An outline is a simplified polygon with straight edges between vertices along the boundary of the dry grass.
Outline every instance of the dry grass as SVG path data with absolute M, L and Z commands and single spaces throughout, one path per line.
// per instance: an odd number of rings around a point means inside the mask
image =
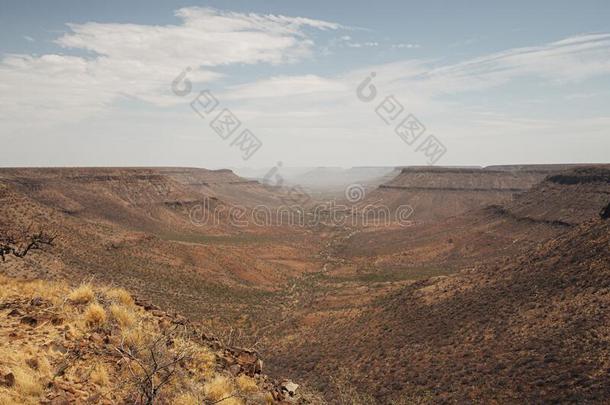
M 122 289 L 107 289 L 84 284 L 72 290 L 66 285 L 48 283 L 44 281 L 24 282 L 0 276 L 0 302 L 16 302 L 20 310 L 39 319 L 39 324 L 8 344 L 4 338 L 18 323 L 8 324 L 0 317 L 0 372 L 15 374 L 15 384 L 11 387 L 0 386 L 0 405 L 41 403 L 49 392 L 58 393 L 66 385 L 75 389 L 77 401 L 99 394 L 113 403 L 123 403 L 134 398 L 134 385 L 128 383 L 140 372 L 138 365 L 124 359 L 117 361 L 118 348 L 124 348 L 144 360 L 155 337 L 168 331 L 168 327 L 155 316 L 135 305 L 129 293 Z M 160 353 L 156 360 L 164 361 L 181 352 L 189 353 L 177 366 L 178 370 L 170 383 L 165 387 L 162 398 L 178 405 L 198 404 L 207 401 L 227 405 L 243 405 L 246 397 L 258 404 L 265 403 L 265 393 L 260 391 L 254 379 L 243 375 L 235 380 L 228 376 L 218 374 L 219 360 L 211 348 L 191 339 L 187 333 L 171 338 L 171 345 L 161 347 L 168 353 Z M 36 296 L 49 301 L 40 306 L 30 306 L 27 302 Z M 85 347 L 85 356 L 74 359 L 71 351 L 75 347 Z M 59 324 L 47 321 L 45 317 L 52 316 L 62 319 Z M 55 375 L 59 368 L 63 368 L 60 376 Z M 55 380 L 57 384 L 48 385 Z
M 87 283 L 81 285 L 72 291 L 68 296 L 69 301 L 75 304 L 87 304 L 94 300 L 95 295 L 93 287 Z
M 33 351 L 29 351 L 30 357 L 26 360 L 26 364 L 31 368 L 36 371 L 41 375 L 46 376 L 50 376 L 52 373 L 52 367 L 47 357 Z
M 15 404 L 15 401 L 13 397 L 9 394 L 7 390 L 1 389 L 0 390 L 0 405 L 11 405 Z
M 183 393 L 174 398 L 172 402 L 175 405 L 197 405 L 201 402 L 197 399 L 197 397 L 192 394 L 188 393 Z
M 216 356 L 209 349 L 205 348 L 201 348 L 194 351 L 189 362 L 189 367 L 194 370 L 198 374 L 206 378 L 210 378 L 214 375 L 214 371 L 216 363 Z
M 20 288 L 26 295 L 33 297 L 39 297 L 51 301 L 54 305 L 58 305 L 63 299 L 67 287 L 64 283 L 50 282 L 39 280 L 24 283 Z
M 95 384 L 99 385 L 101 387 L 107 387 L 110 383 L 110 379 L 107 367 L 102 363 L 97 363 L 92 371 L 90 375 L 91 381 Z
M 237 397 L 229 397 L 220 402 L 220 403 L 224 405 L 244 405 L 244 401 L 241 398 Z
M 128 291 L 122 288 L 112 288 L 107 291 L 106 294 L 107 297 L 114 302 L 121 304 L 127 307 L 131 307 L 135 305 L 134 299 Z
M 100 327 L 106 324 L 107 320 L 107 315 L 105 309 L 99 304 L 94 302 L 89 305 L 86 309 L 84 313 L 84 319 L 87 326 L 95 328 L 96 327 Z
M 209 400 L 214 401 L 219 401 L 225 398 L 229 398 L 233 395 L 234 389 L 233 385 L 228 377 L 220 375 L 205 384 L 204 389 L 206 395 Z
M 0 301 L 12 296 L 25 296 L 31 298 L 38 297 L 49 301 L 54 305 L 59 305 L 65 296 L 65 292 L 67 288 L 65 283 L 38 280 L 28 281 L 16 281 L 0 274 L 0 284 L 2 287 L 0 290 Z
M 121 328 L 131 327 L 135 323 L 136 319 L 135 315 L 127 308 L 122 305 L 112 304 L 109 309 L 111 317 Z
M 259 388 L 254 379 L 244 374 L 240 374 L 235 380 L 236 385 L 240 392 L 245 393 L 251 393 L 258 392 Z
M 144 346 L 146 339 L 146 335 L 142 329 L 138 327 L 131 328 L 125 329 L 121 331 L 121 335 L 124 345 L 125 345 L 133 350 L 136 350 Z
M 43 391 L 43 386 L 41 382 L 36 373 L 31 370 L 24 368 L 20 367 L 16 367 L 12 370 L 15 377 L 15 385 L 21 395 L 24 395 L 32 397 L 37 397 L 41 395 Z
M 6 373 L 11 372 L 14 377 L 14 385 L 11 387 L 0 387 L 0 404 L 5 403 L 38 403 L 41 396 L 44 390 L 44 385 L 51 379 L 51 367 L 45 353 L 35 346 L 29 345 L 19 347 L 7 346 L 0 346 L 0 371 Z

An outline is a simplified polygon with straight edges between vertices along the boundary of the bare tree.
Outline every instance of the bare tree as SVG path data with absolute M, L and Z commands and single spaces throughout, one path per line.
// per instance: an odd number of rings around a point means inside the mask
M 16 232 L 12 232 L 2 228 L 0 228 L 0 256 L 4 262 L 7 255 L 12 255 L 21 258 L 25 257 L 30 251 L 36 250 L 40 250 L 45 246 L 53 246 L 53 242 L 56 238 L 56 235 L 46 232 L 42 230 L 38 231 L 32 231 L 31 226 L 23 230 Z
M 175 337 L 176 328 L 172 331 L 162 333 L 144 343 L 142 347 L 131 347 L 123 342 L 116 349 L 126 362 L 133 383 L 138 389 L 141 403 L 148 405 L 153 405 L 164 386 L 171 382 L 179 370 L 179 365 L 190 357 L 191 353 L 189 349 L 170 350 Z

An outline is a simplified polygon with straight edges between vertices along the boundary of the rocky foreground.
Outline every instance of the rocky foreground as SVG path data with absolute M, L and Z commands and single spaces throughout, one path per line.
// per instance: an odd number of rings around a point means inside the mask
M 93 286 L 87 283 L 71 290 L 66 284 L 38 281 L 22 281 L 0 275 L 0 404 L 30 403 L 57 404 L 80 403 L 143 403 L 204 404 L 221 403 L 225 405 L 285 403 L 312 403 L 298 391 L 298 385 L 289 381 L 272 381 L 263 374 L 263 362 L 255 351 L 227 346 L 184 318 L 161 311 L 153 305 L 135 300 L 123 289 Z

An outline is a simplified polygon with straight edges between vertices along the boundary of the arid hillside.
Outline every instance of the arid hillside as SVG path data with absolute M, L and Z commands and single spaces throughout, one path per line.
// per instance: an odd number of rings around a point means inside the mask
M 571 226 L 593 218 L 607 204 L 610 191 L 608 175 L 610 168 L 598 166 L 560 172 L 551 175 L 527 192 L 520 193 L 504 203 L 496 203 L 442 220 L 426 223 L 418 223 L 412 227 L 389 227 L 381 229 L 365 229 L 356 233 L 337 247 L 337 253 L 353 260 L 373 261 L 383 267 L 404 267 L 424 263 L 445 265 L 449 262 L 458 261 L 487 260 L 493 257 L 508 257 L 539 242 L 564 232 Z M 441 203 L 441 209 L 452 204 L 451 197 Z
M 332 384 L 341 369 L 349 370 L 353 392 L 359 392 L 364 401 L 386 403 L 405 398 L 414 402 L 487 402 L 493 400 L 503 403 L 528 402 L 599 402 L 608 397 L 608 333 L 610 326 L 610 226 L 606 212 L 610 203 L 610 170 L 602 168 L 574 170 L 549 177 L 542 184 L 504 205 L 487 208 L 439 223 L 406 229 L 362 232 L 347 239 L 335 253 L 342 258 L 321 284 L 328 285 L 335 279 L 335 291 L 360 290 L 352 296 L 352 304 L 333 305 L 331 300 L 322 296 L 302 317 L 309 321 L 309 327 L 301 327 L 299 340 L 286 337 L 275 349 L 274 368 L 293 370 L 295 375 L 337 400 L 343 396 Z M 358 305 L 356 297 L 384 284 L 389 292 Z
M 528 165 L 524 166 L 494 166 L 485 168 L 413 167 L 403 168 L 401 173 L 391 180 L 381 185 L 367 197 L 367 202 L 382 204 L 393 210 L 406 203 L 415 209 L 411 219 L 421 222 L 436 221 L 463 213 L 483 206 L 511 201 L 515 196 L 528 190 L 549 175 L 567 169 L 567 165 Z
M 200 223 L 192 218 L 193 209 L 225 212 L 238 204 L 248 210 L 260 203 L 273 208 L 285 203 L 286 191 L 239 178 L 231 172 L 176 168 L 108 169 L 0 169 L 0 229 L 43 229 L 57 235 L 51 249 L 33 252 L 21 259 L 8 256 L 0 266 L 2 274 L 21 279 L 45 279 L 68 283 L 73 288 L 83 283 L 118 286 L 166 311 L 175 312 L 221 338 L 225 345 L 255 347 L 265 360 L 265 372 L 279 381 L 288 378 L 319 392 L 331 403 L 442 402 L 485 401 L 495 398 L 503 402 L 534 401 L 536 392 L 550 400 L 565 398 L 593 399 L 603 394 L 600 359 L 604 352 L 605 307 L 595 305 L 605 299 L 604 273 L 608 268 L 607 212 L 610 199 L 610 168 L 597 166 L 558 170 L 557 166 L 441 169 L 406 169 L 390 183 L 399 188 L 381 188 L 366 197 L 385 194 L 391 204 L 420 204 L 419 211 L 429 210 L 430 220 L 418 219 L 404 225 L 392 222 L 377 226 L 324 222 L 301 226 L 276 224 L 237 226 L 228 215 L 220 215 L 214 223 Z M 596 320 L 600 324 L 593 335 L 577 330 L 575 325 L 592 326 Z M 519 391 L 509 379 L 529 378 Z M 412 195 L 434 196 L 432 200 L 411 200 Z M 19 303 L 18 311 L 35 310 Z M 592 357 L 587 357 L 577 344 L 588 349 Z M 6 336 L 19 324 L 13 320 Z M 72 313 L 75 317 L 85 309 L 78 307 Z M 568 368 L 570 361 L 583 367 Z
M 180 168 L 43 168 L 39 169 L 0 169 L 0 180 L 38 203 L 73 216 L 112 222 L 148 231 L 160 229 L 183 228 L 193 228 L 188 214 L 194 206 L 208 200 L 207 208 L 214 209 L 217 205 L 251 207 L 258 204 L 273 206 L 284 204 L 277 194 L 257 182 L 240 178 L 228 170 L 215 170 Z
M 256 204 L 278 205 L 285 194 L 268 190 L 259 184 L 241 179 L 228 171 L 210 171 L 202 169 L 167 169 L 76 168 L 72 169 L 0 169 L 0 212 L 3 229 L 21 229 L 29 226 L 52 231 L 58 235 L 52 254 L 35 254 L 22 260 L 8 259 L 2 267 L 3 273 L 15 276 L 80 281 L 92 279 L 126 286 L 133 292 L 148 297 L 159 306 L 180 310 L 196 319 L 212 318 L 237 319 L 253 312 L 270 313 L 262 310 L 268 300 L 273 300 L 277 290 L 293 277 L 317 269 L 315 253 L 321 243 L 309 230 L 279 226 L 260 227 L 249 224 L 242 228 L 228 219 L 228 210 L 238 204 L 246 209 Z
M 124 403 L 169 403 L 181 405 L 222 403 L 232 405 L 280 403 L 288 399 L 291 403 L 304 402 L 303 397 L 295 392 L 297 386 L 289 381 L 272 381 L 263 374 L 263 362 L 255 352 L 227 346 L 206 334 L 206 330 L 182 317 L 166 313 L 147 303 L 135 301 L 125 289 L 84 284 L 71 290 L 65 283 L 36 281 L 26 282 L 0 276 L 0 404 L 57 404 L 78 403 L 101 404 Z
M 535 187 L 528 193 L 517 199 L 504 210 L 500 209 L 501 213 L 523 221 L 542 222 L 557 224 L 570 225 L 577 224 L 594 216 L 608 202 L 610 178 L 610 167 L 592 167 L 576 169 L 551 175 L 543 182 Z
M 608 222 L 598 219 L 586 223 L 567 233 L 512 261 L 494 266 L 483 266 L 451 276 L 418 281 L 379 302 L 376 307 L 352 320 L 337 321 L 319 332 L 316 339 L 278 354 L 278 359 L 285 354 L 292 354 L 294 364 L 309 364 L 308 377 L 323 389 L 328 383 L 321 377 L 344 367 L 350 370 L 355 385 L 384 403 L 400 397 L 431 398 L 435 401 L 482 401 L 493 398 L 503 403 L 549 401 L 599 402 L 608 397 L 608 334 L 610 322 L 610 273 L 610 230 Z

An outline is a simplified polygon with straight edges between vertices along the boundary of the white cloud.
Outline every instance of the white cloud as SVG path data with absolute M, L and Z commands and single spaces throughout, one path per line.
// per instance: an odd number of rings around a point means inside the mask
M 536 47 L 518 48 L 491 54 L 452 64 L 442 64 L 438 61 L 422 60 L 410 60 L 356 69 L 333 77 L 324 77 L 313 75 L 276 77 L 232 88 L 226 93 L 226 97 L 234 100 L 260 98 L 272 98 L 280 109 L 288 105 L 299 105 L 295 97 L 302 99 L 306 96 L 316 97 L 321 101 L 339 102 L 341 98 L 350 97 L 344 100 L 344 104 L 350 100 L 357 84 L 371 72 L 376 72 L 375 84 L 389 94 L 396 94 L 414 101 L 419 105 L 429 105 L 441 95 L 487 90 L 521 77 L 532 76 L 557 84 L 582 80 L 603 74 L 610 74 L 610 34 L 599 34 L 578 36 Z
M 302 76 L 280 76 L 230 88 L 220 97 L 224 100 L 235 99 L 243 99 L 276 98 L 300 96 L 315 93 L 330 93 L 346 91 L 351 88 L 341 81 L 324 78 L 316 75 L 304 75 Z
M 373 41 L 368 41 L 366 42 L 361 43 L 355 42 L 347 42 L 346 45 L 351 48 L 376 47 L 380 46 L 379 42 Z
M 58 54 L 49 54 L 40 56 L 24 55 L 5 55 L 0 62 L 0 117 L 5 124 L 9 121 L 19 124 L 36 120 L 45 122 L 72 121 L 104 108 L 122 97 L 141 99 L 159 105 L 169 105 L 183 101 L 170 94 L 170 82 L 187 66 L 193 67 L 188 79 L 194 82 L 209 82 L 223 76 L 214 69 L 231 64 L 255 64 L 259 63 L 278 64 L 294 62 L 310 56 L 315 46 L 307 30 L 335 30 L 341 28 L 339 24 L 299 17 L 223 12 L 214 9 L 193 7 L 177 10 L 176 15 L 182 19 L 182 24 L 161 26 L 105 23 L 68 24 L 70 31 L 54 41 L 65 49 L 90 52 L 88 56 L 69 56 Z
M 397 43 L 399 44 L 394 44 L 393 43 L 392 48 L 397 49 L 417 49 L 421 47 L 419 44 L 407 43 Z
M 500 111 L 445 97 L 474 92 L 484 92 L 523 77 L 534 78 L 555 85 L 573 84 L 599 75 L 610 74 L 610 34 L 591 34 L 576 36 L 538 46 L 511 49 L 453 63 L 436 60 L 409 60 L 359 68 L 328 77 L 312 72 L 292 76 L 278 75 L 228 88 L 216 96 L 228 104 L 244 123 L 266 141 L 261 153 L 262 165 L 267 165 L 280 154 L 284 160 L 298 162 L 300 155 L 314 159 L 300 164 L 323 163 L 314 158 L 342 159 L 343 165 L 356 162 L 354 155 L 376 156 L 367 163 L 387 164 L 424 163 L 424 159 L 408 161 L 415 156 L 375 114 L 374 108 L 384 96 L 392 94 L 450 148 L 450 155 L 463 152 L 471 161 L 450 160 L 454 163 L 486 163 L 482 159 L 489 155 L 488 163 L 493 163 L 493 148 L 519 155 L 528 134 L 564 141 L 547 144 L 563 150 L 568 157 L 575 133 L 590 135 L 590 156 L 602 156 L 608 145 L 607 130 L 610 119 L 602 115 L 574 120 L 554 113 L 544 117 L 521 116 L 514 111 Z M 223 77 L 223 67 L 234 64 L 278 64 L 295 62 L 310 56 L 317 50 L 309 30 L 336 30 L 343 27 L 335 23 L 296 17 L 222 12 L 210 9 L 188 8 L 177 11 L 181 24 L 160 26 L 92 23 L 69 25 L 70 31 L 56 40 L 58 44 L 74 55 L 5 55 L 0 64 L 0 129 L 6 134 L 12 126 L 19 129 L 36 122 L 72 122 L 94 115 L 98 134 L 112 132 L 150 137 L 168 145 L 175 145 L 165 136 L 199 139 L 206 142 L 205 157 L 222 165 L 237 164 L 207 145 L 219 140 L 213 134 L 203 139 L 207 125 L 188 109 L 175 116 L 145 109 L 133 120 L 124 117 L 133 111 L 122 111 L 116 102 L 123 97 L 145 100 L 159 107 L 188 102 L 170 93 L 170 82 L 186 66 L 192 67 L 189 77 L 193 82 L 206 83 Z M 356 86 L 372 72 L 376 72 L 374 83 L 380 92 L 375 103 L 364 104 L 355 97 Z M 356 42 L 348 35 L 335 37 L 339 47 L 349 46 L 374 48 L 380 44 L 373 41 Z M 88 129 L 88 121 L 37 134 L 60 134 L 64 128 Z M 416 43 L 393 44 L 395 48 L 418 48 Z M 540 98 L 542 106 L 549 97 L 532 92 L 530 96 Z M 479 141 L 474 152 L 466 150 L 473 147 L 472 138 Z M 132 140 L 134 151 L 142 145 Z M 147 146 L 152 153 L 166 153 Z M 202 155 L 200 166 L 209 165 Z M 194 153 L 186 144 L 185 152 Z M 109 119 L 99 111 L 108 112 Z
M 485 100 L 485 92 L 523 77 L 533 77 L 560 88 L 566 83 L 575 83 L 603 74 L 610 74 L 610 35 L 574 37 L 535 47 L 512 49 L 451 64 L 428 60 L 411 60 L 356 69 L 340 75 L 325 77 L 308 75 L 267 79 L 234 88 L 222 95 L 236 103 L 235 112 L 248 118 L 248 123 L 270 135 L 276 135 L 273 142 L 290 135 L 298 136 L 326 131 L 328 138 L 324 143 L 325 147 L 343 138 L 350 138 L 350 146 L 366 142 L 371 137 L 387 143 L 386 137 L 398 139 L 389 126 L 385 126 L 376 115 L 374 109 L 385 96 L 395 95 L 409 113 L 413 113 L 424 122 L 429 131 L 452 146 L 454 152 L 469 156 L 467 146 L 480 141 L 482 151 L 490 155 L 486 163 L 493 163 L 494 147 L 501 145 L 523 157 L 533 153 L 547 154 L 539 160 L 546 161 L 552 158 L 553 148 L 562 148 L 564 155 L 570 149 L 566 146 L 575 133 L 592 137 L 591 145 L 602 145 L 609 118 L 604 116 L 582 116 L 578 120 L 547 110 L 543 118 L 514 110 L 502 110 L 486 104 L 476 105 L 465 101 L 447 100 L 444 95 L 457 96 L 464 93 L 479 92 Z M 356 86 L 372 72 L 376 73 L 374 83 L 378 90 L 379 97 L 370 104 L 361 103 L 355 96 Z M 546 139 L 545 152 L 533 150 L 516 152 L 531 143 L 534 133 L 540 139 Z M 548 103 L 548 96 L 534 91 L 529 96 L 540 96 Z M 601 152 L 588 151 L 599 159 Z M 453 160 L 456 164 L 473 162 Z M 403 144 L 404 152 L 408 154 L 409 148 Z M 401 147 L 400 139 L 393 147 Z M 535 161 L 535 157 L 529 156 L 530 161 Z
M 583 80 L 597 75 L 610 73 L 610 34 L 597 34 L 575 36 L 540 46 L 510 49 L 506 51 L 495 53 L 456 64 L 432 69 L 426 77 L 431 81 L 437 81 L 449 89 L 462 88 L 485 88 L 502 84 L 513 78 L 525 76 L 533 76 L 558 82 L 573 82 Z

